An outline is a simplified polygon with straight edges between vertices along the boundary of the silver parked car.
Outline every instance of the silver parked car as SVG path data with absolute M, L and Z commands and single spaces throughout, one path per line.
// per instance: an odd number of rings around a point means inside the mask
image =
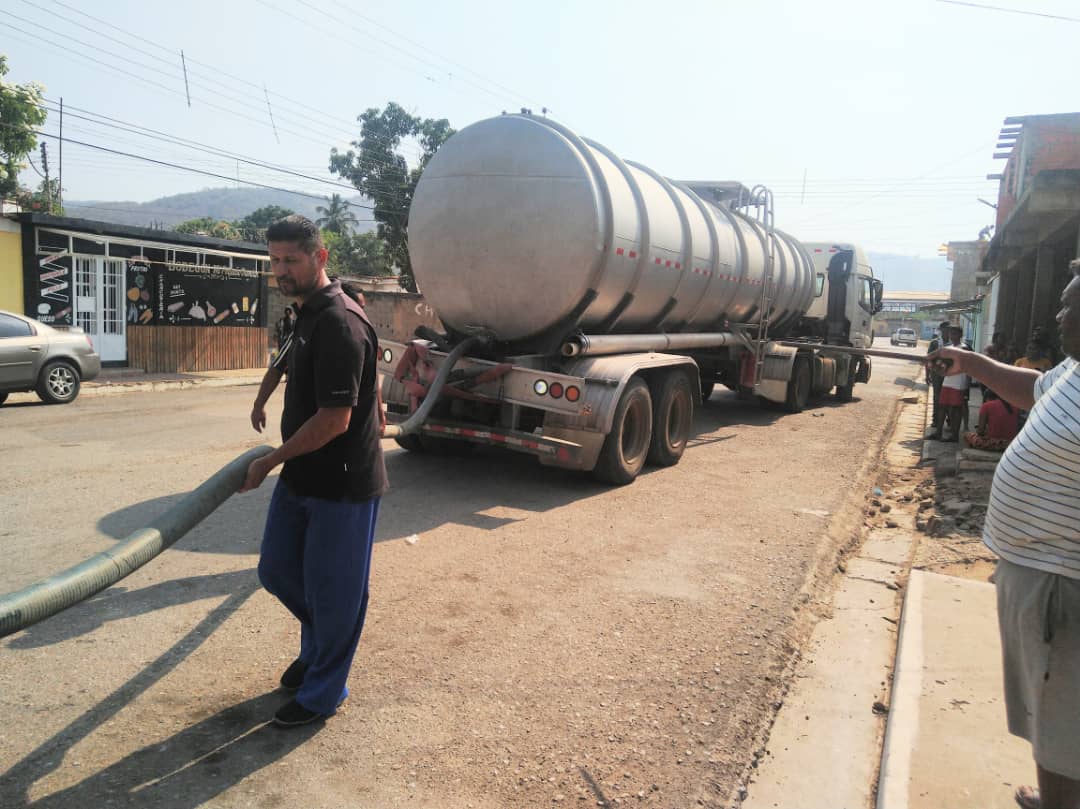
M 89 338 L 81 329 L 59 330 L 24 316 L 0 310 L 0 405 L 4 402 L 10 392 L 35 391 L 42 400 L 48 403 L 67 403 L 74 400 L 79 392 L 81 380 L 92 380 L 100 374 L 101 362 Z

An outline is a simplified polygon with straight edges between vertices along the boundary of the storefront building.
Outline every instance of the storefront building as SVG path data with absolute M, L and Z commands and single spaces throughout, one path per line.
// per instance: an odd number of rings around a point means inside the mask
M 21 282 L 24 314 L 56 327 L 80 326 L 90 337 L 104 364 L 136 367 L 152 373 L 234 369 L 263 366 L 267 359 L 267 310 L 269 266 L 265 246 L 152 229 L 23 212 L 11 217 L 21 225 Z M 0 266 L 0 290 L 16 286 L 9 266 Z

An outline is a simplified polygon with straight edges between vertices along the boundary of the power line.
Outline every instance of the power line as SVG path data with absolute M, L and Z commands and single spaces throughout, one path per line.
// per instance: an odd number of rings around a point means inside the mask
M 230 183 L 237 182 L 236 178 L 199 169 L 159 160 L 144 156 L 112 149 L 96 144 L 65 138 L 65 142 L 108 153 L 127 157 L 158 165 L 224 180 Z M 318 200 L 322 202 L 326 201 L 326 195 L 318 195 L 248 180 L 240 180 L 239 183 Z M 347 206 L 368 210 L 374 210 L 374 206 L 361 204 L 343 200 Z M 34 133 L 40 137 L 46 137 L 59 140 L 58 135 L 34 130 Z M 12 125 L 0 122 L 0 126 L 12 129 L 17 128 Z
M 176 71 L 167 71 L 138 61 L 75 37 L 52 30 L 33 20 L 8 12 L 9 17 L 51 32 L 83 47 L 105 55 L 119 62 L 128 64 L 145 71 L 150 71 L 175 79 Z M 73 55 L 89 60 L 188 100 L 188 94 L 161 83 L 118 68 L 115 64 L 96 59 L 83 53 L 74 53 Z M 191 83 L 230 102 L 262 113 L 262 106 L 231 94 L 210 90 L 203 85 Z M 216 104 L 204 97 L 196 99 L 206 106 L 265 126 L 265 119 L 245 115 L 237 110 Z M 309 130 L 315 130 L 331 141 L 339 140 L 348 141 L 348 136 L 312 125 L 310 121 L 304 121 L 303 125 Z M 46 38 L 24 30 L 7 22 L 0 21 L 0 23 L 31 37 L 35 37 L 52 46 L 67 51 L 64 46 Z M 300 139 L 325 145 L 323 141 L 317 140 L 295 130 L 281 128 L 281 132 L 287 132 Z
M 938 0 L 938 2 L 955 5 L 994 11 L 1024 15 L 1077 23 L 1080 23 L 1080 18 L 1070 17 L 1026 10 L 1004 7 L 965 2 L 961 0 Z
M 230 163 L 239 162 L 271 172 L 283 173 L 323 185 L 341 188 L 356 193 L 360 192 L 355 187 L 330 178 L 314 176 L 279 165 L 265 162 L 248 156 L 162 132 L 65 104 L 65 115 L 98 125 L 132 133 L 148 139 L 176 145 L 222 158 Z M 394 200 L 398 198 L 389 191 L 390 186 L 375 184 L 370 196 L 381 199 Z M 112 123 L 105 123 L 77 113 L 82 112 Z M 45 105 L 38 105 L 49 111 L 56 111 Z
M 68 115 L 93 124 L 132 133 L 151 140 L 155 140 L 214 155 L 232 161 L 239 160 L 248 164 L 305 178 L 323 184 L 332 185 L 354 191 L 359 191 L 353 186 L 347 185 L 329 177 L 315 177 L 280 164 L 274 164 L 246 155 L 137 124 L 70 105 L 65 105 L 65 111 Z M 56 112 L 56 102 L 48 98 L 43 99 L 54 107 L 38 104 L 38 106 L 51 112 Z M 375 159 L 376 165 L 387 165 Z
M 79 58 L 83 58 L 101 65 L 109 69 L 143 82 L 166 91 L 171 94 L 178 95 L 183 95 L 178 91 L 159 83 L 134 74 L 119 68 L 114 65 L 77 53 L 70 53 L 67 49 L 62 49 L 65 55 L 73 55 Z M 123 46 L 131 48 L 168 64 L 172 64 L 170 62 L 146 50 L 146 49 L 128 45 L 120 40 L 76 22 L 57 13 L 56 16 L 74 25 L 106 38 Z M 6 25 L 16 31 L 30 37 L 46 43 L 54 47 L 61 48 L 56 42 L 33 34 L 9 23 L 0 23 Z M 392 138 L 380 137 L 369 134 L 365 134 L 361 131 L 360 136 L 352 135 L 359 140 L 369 140 L 375 143 L 381 143 L 385 145 L 391 144 Z M 210 107 L 221 110 L 261 125 L 262 119 L 255 119 L 250 116 L 244 115 L 236 111 L 224 108 L 204 100 Z M 126 60 L 138 67 L 154 71 L 169 76 L 174 74 L 131 60 Z M 79 12 L 92 19 L 130 36 L 135 36 L 96 17 Z M 43 28 L 40 24 L 17 15 L 10 15 L 14 18 L 38 27 Z M 386 167 L 391 165 L 384 160 L 376 158 L 368 158 L 376 165 Z M 73 41 L 88 48 L 93 48 L 94 46 L 73 37 L 67 37 Z M 302 135 L 291 130 L 283 130 L 314 143 L 322 143 L 310 138 L 306 138 Z M 398 150 L 404 151 L 400 143 L 392 146 L 394 153 L 399 154 Z M 125 58 L 117 55 L 109 51 L 102 49 L 104 53 L 121 59 Z M 261 109 L 259 105 L 245 104 L 250 108 Z M 72 7 L 54 0 L 57 4 L 69 9 Z M 422 156 L 418 149 L 414 151 L 418 158 Z M 377 195 L 379 193 L 377 185 L 372 192 Z M 320 182 L 327 182 L 333 184 L 333 181 L 321 180 L 317 180 Z M 354 189 L 348 186 L 349 190 L 354 190 Z M 405 139 L 406 144 L 409 139 Z
M 50 0 L 54 4 L 62 7 L 120 33 L 138 42 L 146 42 L 154 45 L 164 53 L 174 54 L 175 50 L 142 35 L 135 34 L 114 24 L 58 0 Z M 187 61 L 195 65 L 200 65 L 212 71 L 213 76 L 205 76 L 211 81 L 220 82 L 220 77 L 224 76 L 257 90 L 262 90 L 262 85 L 227 72 L 219 68 L 186 55 Z M 357 121 L 329 116 L 326 110 L 317 108 L 270 90 L 270 95 L 294 105 L 319 114 L 321 119 L 333 120 L 343 125 L 351 132 Z M 128 48 L 134 49 L 170 66 L 174 64 L 173 60 L 153 53 L 143 48 L 129 44 L 76 22 L 55 12 L 50 12 L 74 25 L 94 32 Z M 22 0 L 32 5 L 31 0 Z
M 515 99 L 522 99 L 528 102 L 524 95 L 481 74 L 432 50 L 423 44 L 411 39 L 367 16 L 358 12 L 341 2 L 334 2 L 338 7 L 346 10 L 351 14 L 387 32 L 396 37 L 436 56 L 451 65 L 462 69 L 504 91 L 509 94 L 506 98 Z
M 316 7 L 306 0 L 294 0 L 311 11 L 325 17 L 338 26 L 345 26 L 360 34 L 383 44 L 388 44 L 379 38 L 341 18 L 337 17 L 322 9 Z M 517 104 L 521 97 L 515 94 L 510 96 L 490 90 L 466 79 L 464 81 L 479 90 L 503 101 L 510 100 Z M 442 71 L 446 71 L 443 66 L 429 60 L 397 46 L 397 50 L 421 63 Z M 261 0 L 264 4 L 282 13 L 287 13 Z

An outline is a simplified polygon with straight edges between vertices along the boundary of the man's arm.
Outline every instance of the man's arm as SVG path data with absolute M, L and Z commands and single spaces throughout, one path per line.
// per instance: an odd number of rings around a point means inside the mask
M 249 466 L 246 478 L 238 492 L 245 492 L 257 488 L 263 481 L 272 469 L 290 459 L 319 449 L 347 430 L 351 419 L 352 406 L 343 407 L 321 407 L 284 443 L 270 453 L 255 460 Z
M 283 375 L 283 369 L 273 365 L 268 368 L 261 381 L 259 388 L 250 416 L 251 423 L 256 432 L 261 433 L 266 424 L 265 404 L 276 389 Z
M 946 371 L 947 374 L 965 373 L 990 388 L 1003 399 L 1019 409 L 1029 410 L 1035 403 L 1034 385 L 1040 376 L 1038 371 L 1011 366 L 994 360 L 987 356 L 956 347 L 944 347 L 926 357 L 929 364 L 937 360 L 950 360 L 951 364 Z

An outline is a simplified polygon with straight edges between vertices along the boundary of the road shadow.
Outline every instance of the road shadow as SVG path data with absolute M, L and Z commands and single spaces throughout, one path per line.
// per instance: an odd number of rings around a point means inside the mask
M 109 805 L 152 806 L 164 809 L 191 809 L 201 806 L 247 777 L 289 754 L 319 731 L 321 723 L 283 731 L 266 723 L 283 700 L 281 693 L 270 693 L 230 706 L 164 740 L 151 743 L 72 786 L 36 800 L 27 800 L 32 783 L 21 780 L 18 764 L 4 779 L 11 781 L 11 798 L 21 797 L 19 802 L 4 802 L 5 807 L 23 806 L 35 809 L 70 809 L 74 807 L 101 807 Z
M 221 746 L 236 743 L 255 727 L 263 723 L 281 700 L 281 695 L 267 695 L 231 708 L 176 735 L 178 745 L 169 752 L 169 744 L 156 743 L 66 790 L 31 803 L 29 797 L 35 784 L 62 766 L 68 753 L 80 743 L 175 669 L 240 608 L 257 588 L 248 585 L 233 593 L 209 612 L 194 628 L 107 697 L 89 709 L 0 775 L 0 806 L 71 807 L 104 807 L 117 796 L 114 777 L 123 777 L 133 785 L 150 784 L 160 806 L 195 807 L 242 777 L 245 767 L 251 772 L 289 751 L 276 744 L 245 751 L 252 759 L 237 768 L 241 775 L 228 774 L 229 783 L 188 784 L 186 771 L 176 772 L 178 765 L 202 758 L 195 752 L 206 749 L 203 756 Z M 136 806 L 151 805 L 150 799 L 124 802 Z M 287 738 L 283 741 L 294 746 L 305 738 L 302 734 L 291 741 Z M 182 784 L 191 794 L 174 794 Z M 164 785 L 160 789 L 151 781 L 161 781 Z M 205 766 L 214 764 L 207 758 Z
M 7 648 L 16 650 L 38 648 L 62 642 L 93 632 L 107 623 L 210 598 L 224 598 L 240 592 L 251 594 L 260 587 L 255 569 L 251 569 L 168 580 L 142 588 L 130 589 L 119 583 L 90 598 L 15 635 L 6 644 Z
M 278 478 L 271 476 L 257 491 L 232 496 L 178 541 L 176 547 L 195 552 L 239 554 L 258 554 L 265 518 L 271 494 Z M 103 534 L 116 539 L 123 539 L 148 526 L 187 496 L 188 491 L 140 501 L 109 513 L 100 518 L 95 528 Z

